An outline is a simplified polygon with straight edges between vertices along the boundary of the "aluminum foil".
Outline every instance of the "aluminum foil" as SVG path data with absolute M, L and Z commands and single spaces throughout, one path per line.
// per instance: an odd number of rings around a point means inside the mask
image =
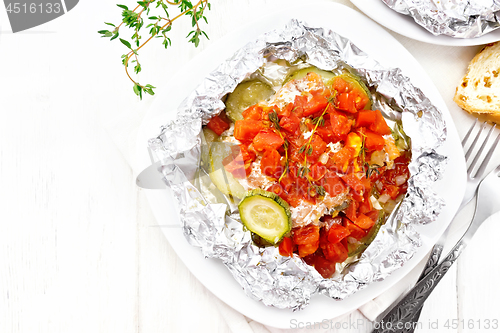
M 161 135 L 149 141 L 149 146 L 161 162 L 160 170 L 177 201 L 182 228 L 189 243 L 200 248 L 206 257 L 220 258 L 251 298 L 262 301 L 266 305 L 297 310 L 307 306 L 312 295 L 318 293 L 340 300 L 364 288 L 373 282 L 383 280 L 412 257 L 421 243 L 419 235 L 414 229 L 415 225 L 435 221 L 444 202 L 432 189 L 433 182 L 441 176 L 447 158 L 435 152 L 446 138 L 446 126 L 441 113 L 397 68 L 384 68 L 348 40 L 328 29 L 308 27 L 305 23 L 293 20 L 282 29 L 272 31 L 249 43 L 202 80 L 197 89 L 188 96 L 179 108 L 176 120 L 161 128 Z M 374 93 L 374 108 L 380 109 L 388 119 L 401 119 L 405 132 L 411 137 L 412 147 L 411 176 L 407 195 L 379 232 L 374 241 L 355 262 L 347 266 L 333 278 L 325 279 L 312 267 L 307 265 L 296 255 L 292 258 L 280 256 L 277 247 L 257 247 L 252 241 L 250 232 L 245 230 L 240 221 L 236 205 L 228 197 L 217 198 L 214 192 L 203 190 L 203 183 L 211 184 L 200 163 L 201 128 L 211 118 L 225 108 L 222 98 L 241 82 L 271 59 L 283 59 L 294 61 L 299 58 L 326 71 L 348 66 L 355 69 Z
M 400 13 L 411 16 L 420 25 L 435 35 L 444 35 L 459 38 L 472 38 L 479 37 L 492 31 L 500 27 L 500 0 L 381 0 L 387 5 L 394 10 Z

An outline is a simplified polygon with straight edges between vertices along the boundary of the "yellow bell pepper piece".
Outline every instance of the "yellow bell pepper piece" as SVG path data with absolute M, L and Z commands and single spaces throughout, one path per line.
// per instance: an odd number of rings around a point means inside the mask
M 360 136 L 353 132 L 352 132 L 348 134 L 346 141 L 346 146 L 354 148 L 354 153 L 352 157 L 353 158 L 355 158 L 359 156 L 362 146 L 362 140 Z

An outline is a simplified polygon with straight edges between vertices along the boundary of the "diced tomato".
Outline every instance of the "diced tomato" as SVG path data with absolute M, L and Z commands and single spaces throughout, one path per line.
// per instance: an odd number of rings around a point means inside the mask
M 288 200 L 287 201 L 292 207 L 296 207 L 300 205 L 302 201 L 303 196 L 302 193 L 294 188 L 292 188 L 289 192 L 288 190 L 287 198 Z
M 279 247 L 279 251 L 280 255 L 290 257 L 294 256 L 293 255 L 293 244 L 292 239 L 288 237 L 284 237 L 282 241 L 280 242 Z
M 325 231 L 328 231 L 332 225 L 336 224 L 341 225 L 342 225 L 342 219 L 344 219 L 340 216 L 333 217 L 330 215 L 325 215 L 320 219 L 323 223 L 324 221 L 324 227 Z
M 225 158 L 222 162 L 226 171 L 230 172 L 235 178 L 243 179 L 247 177 L 246 176 L 245 163 L 241 154 L 240 154 L 235 157 L 231 155 Z
M 320 136 L 314 133 L 312 139 L 310 143 L 310 146 L 312 149 L 311 155 L 307 154 L 307 159 L 309 163 L 315 163 L 324 152 L 326 149 L 326 144 Z M 307 152 L 306 151 L 302 154 L 306 154 Z
M 380 211 L 376 210 L 373 210 L 364 214 L 369 218 L 376 223 L 378 220 L 380 215 Z
M 339 224 L 332 224 L 328 232 L 328 241 L 331 243 L 335 243 L 339 242 L 350 234 L 350 231 L 346 228 Z
M 382 135 L 376 133 L 369 130 L 364 131 L 365 139 L 365 147 L 366 147 L 368 151 L 376 151 L 381 150 L 384 148 L 385 142 L 384 137 L 383 139 Z
M 381 179 L 384 184 L 387 183 L 387 184 L 396 185 L 396 178 L 399 176 L 404 176 L 407 180 L 410 176 L 408 166 L 409 160 L 409 156 L 400 156 L 394 160 L 394 168 L 388 170 L 382 175 Z
M 281 178 L 280 183 L 280 185 L 288 192 L 295 183 L 295 181 L 292 170 L 290 170 Z
M 302 258 L 308 265 L 313 266 L 318 258 L 321 256 L 316 253 L 313 253 L 313 254 L 306 256 Z
M 359 89 L 355 89 L 350 92 L 355 94 L 354 100 L 355 98 L 355 105 L 357 110 L 362 110 L 368 105 L 370 101 L 368 96 L 365 91 L 360 91 Z
M 219 136 L 230 127 L 229 123 L 225 122 L 220 116 L 216 115 L 217 116 L 212 117 L 209 122 L 208 121 L 207 127 L 213 131 Z
M 393 200 L 396 199 L 399 194 L 399 187 L 394 185 L 386 184 L 384 187 L 382 194 L 388 194 Z
M 357 112 L 356 105 L 356 96 L 354 93 L 350 92 L 345 92 L 347 93 L 340 93 L 337 97 L 337 102 L 336 107 L 341 110 L 344 111 L 352 113 L 356 113 Z
M 353 221 L 356 225 L 363 229 L 370 229 L 375 223 L 374 221 L 367 216 L 363 214 L 359 214 L 355 221 Z
M 282 168 L 280 163 L 281 156 L 276 149 L 265 150 L 265 151 L 261 160 L 261 169 L 262 173 L 271 177 L 279 177 L 281 173 Z
M 349 173 L 351 174 L 343 175 L 342 178 L 353 191 L 357 194 L 361 196 L 363 196 L 365 192 L 369 190 L 370 188 L 370 180 L 366 179 L 364 175 L 360 178 L 355 174 L 353 173 Z
M 256 105 L 251 106 L 244 111 L 242 113 L 243 118 L 249 120 L 261 120 L 263 111 L 262 107 L 256 104 Z
M 376 111 L 372 110 L 362 110 L 364 111 L 359 111 L 356 118 L 356 127 L 368 127 L 376 121 L 377 117 Z
M 340 77 L 335 77 L 332 82 L 332 88 L 336 90 L 339 93 L 346 93 L 352 89 L 351 86 L 352 85 Z
M 289 103 L 283 108 L 278 110 L 277 113 L 279 117 L 279 118 L 284 117 L 282 116 L 289 117 L 292 113 L 292 111 L 294 107 L 293 103 Z
M 360 202 L 359 205 L 358 209 L 359 213 L 361 213 L 365 214 L 373 210 L 373 207 L 370 199 L 369 198 L 370 194 L 369 192 L 365 192 L 364 197 L 364 201 Z
M 391 134 L 391 130 L 389 126 L 387 124 L 384 118 L 379 110 L 376 110 L 376 118 L 375 120 L 369 127 L 370 130 L 381 135 L 387 135 Z
M 276 194 L 281 197 L 285 194 L 285 192 L 282 186 L 282 185 L 274 183 L 270 188 L 268 188 L 269 193 L 270 192 L 272 192 Z
M 310 167 L 311 172 L 310 170 L 309 177 L 310 177 L 312 181 L 317 181 L 323 178 L 327 172 L 328 171 L 326 167 L 322 164 L 319 162 L 317 162 Z
M 333 197 L 345 192 L 347 188 L 345 184 L 342 180 L 335 172 L 331 171 L 329 171 L 325 176 L 321 184 L 325 189 L 325 191 L 331 195 Z
M 297 112 L 300 107 L 300 115 L 297 114 L 298 117 L 302 117 L 304 111 L 303 111 L 307 104 L 308 98 L 307 96 L 303 95 L 296 95 L 294 101 L 294 110 Z
M 300 245 L 317 243 L 319 240 L 319 227 L 311 224 L 303 227 L 295 228 L 293 231 L 293 242 Z
M 235 122 L 234 137 L 238 140 L 244 142 L 252 141 L 257 134 L 263 129 L 263 125 L 261 121 L 255 120 L 238 120 Z
M 317 256 L 314 261 L 314 267 L 323 278 L 328 278 L 332 277 L 335 272 L 336 268 L 336 263 L 332 261 L 327 260 L 327 259 L 320 256 Z
M 249 149 L 248 145 L 241 144 L 243 145 L 239 145 L 240 150 L 244 161 L 245 161 L 245 164 L 249 162 L 253 162 L 254 161 L 256 157 L 256 153 L 252 150 Z
M 306 75 L 306 79 L 311 82 L 315 82 L 314 86 L 319 87 L 324 87 L 323 81 L 320 75 L 314 72 L 308 72 Z
M 352 121 L 345 116 L 344 115 L 336 114 L 331 114 L 330 117 L 330 124 L 333 135 L 339 140 L 336 141 L 345 140 L 348 134 L 351 130 L 352 125 Z
M 252 142 L 254 149 L 260 152 L 266 149 L 272 150 L 276 150 L 284 144 L 284 141 L 281 136 L 273 131 L 269 130 L 265 130 L 259 132 L 254 138 Z
M 331 261 L 340 263 L 345 261 L 348 257 L 348 251 L 346 247 L 340 242 L 336 242 L 338 243 L 329 243 L 322 249 L 326 259 L 330 260 Z
M 333 162 L 337 168 L 337 171 L 344 172 L 346 172 L 350 161 L 355 154 L 355 149 L 351 147 L 345 146 L 344 147 L 333 155 Z
M 352 200 L 349 206 L 344 210 L 343 211 L 347 218 L 352 221 L 355 221 L 357 217 L 357 212 L 358 202 L 354 200 Z
M 296 133 L 298 128 L 299 128 L 300 123 L 300 119 L 294 114 L 292 113 L 288 116 L 283 116 L 280 120 L 279 124 L 282 129 L 291 134 L 292 134 Z
M 286 188 L 288 200 L 287 202 L 294 207 L 297 207 L 303 201 L 310 204 L 316 204 L 316 199 L 310 196 L 308 190 L 309 184 L 306 178 L 299 177 L 293 176 L 293 177 L 287 174 L 282 180 L 286 177 L 290 177 L 287 181 L 288 184 Z M 290 174 L 295 172 L 293 170 L 293 166 L 290 167 L 291 171 Z
M 289 143 L 289 153 L 288 155 L 290 160 L 299 164 L 300 164 L 304 161 L 304 157 L 303 153 L 299 153 L 301 147 L 306 144 L 306 141 L 301 134 L 300 136 L 292 137 L 287 137 L 287 139 Z
M 339 140 L 335 134 L 333 133 L 329 117 L 329 115 L 325 115 L 324 118 L 324 124 L 320 125 L 316 128 L 315 133 L 319 135 L 326 143 L 335 142 L 339 141 Z M 314 126 L 309 126 L 308 124 L 309 130 L 313 130 Z M 310 124 L 313 125 L 315 124 Z
M 349 237 L 353 237 L 357 240 L 359 240 L 366 236 L 366 231 L 362 229 L 358 226 L 350 221 L 349 219 L 345 218 L 344 217 L 343 223 L 346 228 L 347 229 L 351 232 L 350 233 Z
M 359 110 L 363 109 L 367 106 L 369 102 L 369 98 L 364 90 L 358 86 L 352 83 L 347 81 L 340 77 L 338 77 L 333 80 L 332 84 L 332 88 L 338 91 L 337 100 L 337 108 L 351 113 L 355 113 Z
M 298 245 L 299 256 L 302 257 L 308 256 L 309 255 L 315 253 L 319 246 L 319 241 L 315 243 L 309 243 L 301 245 Z
M 325 110 L 325 109 L 328 104 L 328 99 L 323 95 L 323 91 L 315 90 L 310 92 L 312 96 L 303 107 L 303 116 L 306 117 Z

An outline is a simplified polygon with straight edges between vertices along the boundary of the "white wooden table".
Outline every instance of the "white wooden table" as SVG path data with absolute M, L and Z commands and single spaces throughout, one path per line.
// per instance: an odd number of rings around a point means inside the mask
M 99 38 L 97 31 L 105 28 L 103 22 L 118 22 L 120 15 L 114 1 L 86 0 L 59 19 L 25 32 L 11 34 L 4 7 L 0 9 L 0 221 L 0 332 L 231 332 L 212 296 L 188 271 L 169 246 L 151 213 L 142 190 L 138 189 L 129 163 L 133 160 L 134 130 L 154 98 L 147 97 L 141 102 L 135 96 L 121 66 L 122 45 Z M 500 268 L 496 259 L 500 220 L 498 216 L 479 231 L 474 242 L 437 288 L 424 309 L 421 319 L 423 327 L 419 332 L 491 332 L 495 320 L 500 331 L 500 291 L 497 284 Z M 173 27 L 173 47 L 165 52 L 160 45 L 146 47 L 141 55 L 143 67 L 140 80 L 158 86 L 157 93 L 161 95 L 161 85 L 180 67 L 206 47 L 251 18 L 263 14 L 267 6 L 291 3 L 269 0 L 213 0 L 207 30 L 211 39 L 194 48 L 184 40 L 188 27 L 185 22 Z M 473 118 L 457 107 L 452 100 L 455 88 L 478 47 L 443 47 L 417 42 L 393 33 L 421 64 L 436 85 L 450 109 L 459 133 L 463 137 Z M 332 332 L 368 332 L 368 322 L 358 311 L 345 320 L 356 322 L 355 329 L 333 329 Z M 452 328 L 454 318 L 460 322 L 459 328 Z M 347 0 L 337 1 L 354 9 Z M 460 218 L 465 223 L 470 210 Z M 132 6 L 134 1 L 124 0 L 124 4 Z M 486 329 L 486 320 L 490 320 L 490 328 Z M 500 163 L 500 153 L 494 159 Z M 116 143 L 118 137 L 127 138 Z

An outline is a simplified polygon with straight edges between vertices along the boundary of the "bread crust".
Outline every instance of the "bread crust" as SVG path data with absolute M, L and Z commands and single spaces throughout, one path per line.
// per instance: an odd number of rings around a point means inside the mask
M 470 113 L 481 114 L 485 116 L 491 116 L 492 121 L 498 122 L 500 118 L 500 42 L 486 45 L 472 60 L 469 65 L 466 73 L 456 90 L 454 101 L 462 108 Z

